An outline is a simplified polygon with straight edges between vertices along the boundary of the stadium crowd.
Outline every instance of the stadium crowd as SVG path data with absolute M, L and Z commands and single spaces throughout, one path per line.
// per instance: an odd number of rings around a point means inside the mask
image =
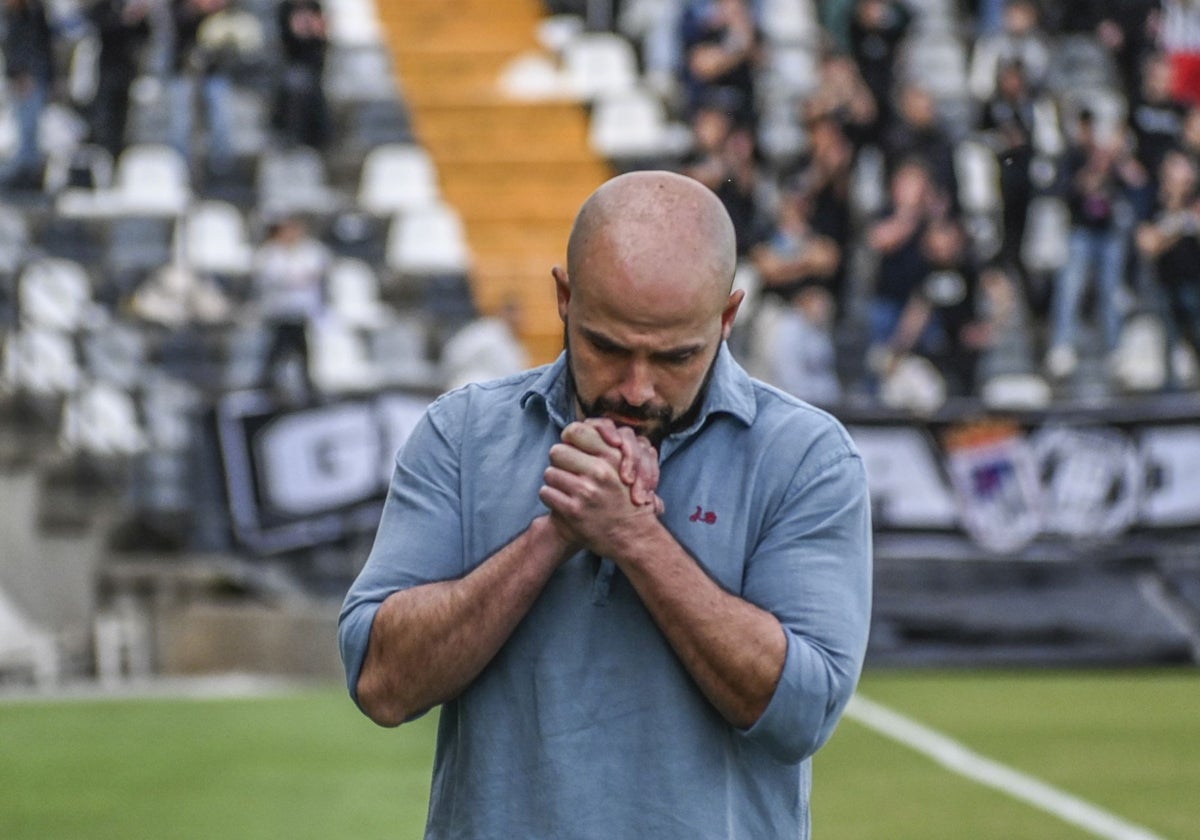
M 1196 382 L 1195 345 L 1200 317 L 1200 248 L 1196 175 L 1200 159 L 1200 5 L 1188 0 L 1116 0 L 1058 4 L 1005 0 L 952 3 L 930 0 L 833 0 L 812 5 L 764 0 L 630 0 L 617 6 L 614 23 L 639 48 L 646 79 L 692 129 L 692 150 L 675 164 L 717 191 L 737 223 L 740 250 L 767 300 L 744 353 L 757 372 L 805 397 L 828 404 L 851 396 L 933 406 L 946 394 L 1044 403 L 1056 396 L 1114 397 L 1126 392 L 1192 387 Z
M 1064 4 L 1019 0 L 592 0 L 546 0 L 547 15 L 574 15 L 624 36 L 637 52 L 639 80 L 687 130 L 686 150 L 616 162 L 619 168 L 667 165 L 713 188 L 735 221 L 743 282 L 753 299 L 731 341 L 751 371 L 811 401 L 933 410 L 949 396 L 1040 407 L 1059 397 L 1098 398 L 1196 387 L 1200 324 L 1200 4 L 1191 0 L 1101 0 Z M 331 392 L 407 384 L 438 388 L 472 374 L 437 365 L 461 356 L 522 359 L 507 318 L 486 321 L 454 353 L 441 353 L 443 342 L 475 314 L 455 259 L 405 266 L 397 223 L 421 180 L 435 178 L 419 155 L 385 49 L 334 17 L 365 4 L 288 0 L 4 0 L 0 138 L 0 328 L 5 350 L 0 391 L 51 404 L 50 422 L 68 449 L 139 457 L 138 507 L 193 514 L 188 485 L 197 410 L 225 390 L 266 385 L 285 403 Z M 409 195 L 382 199 L 369 170 Z M 372 166 L 402 145 L 409 163 Z

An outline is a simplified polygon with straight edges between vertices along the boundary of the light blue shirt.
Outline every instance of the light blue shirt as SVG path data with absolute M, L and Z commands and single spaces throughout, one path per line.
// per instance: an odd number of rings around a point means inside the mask
M 690 427 L 669 436 L 661 446 L 663 523 L 690 554 L 720 585 L 777 616 L 787 634 L 786 660 L 776 692 L 761 718 L 747 731 L 730 726 L 703 697 L 629 584 L 612 563 L 582 551 L 559 568 L 509 640 L 469 688 L 442 709 L 426 837 L 432 840 L 610 838 L 809 838 L 810 757 L 829 737 L 858 680 L 867 640 L 871 589 L 869 505 L 864 467 L 846 432 L 832 416 L 748 377 L 723 346 L 699 416 Z M 462 576 L 511 541 L 545 510 L 537 495 L 550 448 L 576 414 L 563 357 L 550 366 L 452 392 L 436 400 L 400 452 L 374 547 L 342 608 L 339 642 L 353 696 L 376 610 L 390 594 L 408 587 Z

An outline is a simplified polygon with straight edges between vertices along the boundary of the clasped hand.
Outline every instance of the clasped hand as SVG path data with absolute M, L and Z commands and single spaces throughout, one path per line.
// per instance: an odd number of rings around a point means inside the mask
M 551 520 L 562 537 L 572 546 L 585 547 L 603 556 L 614 556 L 635 528 L 656 519 L 665 508 L 656 493 L 659 477 L 658 454 L 648 440 L 627 427 L 618 427 L 606 418 L 594 418 L 568 425 L 562 433 L 561 442 L 550 448 L 550 461 L 539 496 L 551 513 Z

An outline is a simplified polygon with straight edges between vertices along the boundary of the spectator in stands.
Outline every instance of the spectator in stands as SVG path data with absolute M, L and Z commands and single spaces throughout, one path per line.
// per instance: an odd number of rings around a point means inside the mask
M 1007 0 L 1003 15 L 1003 32 L 982 36 L 976 41 L 972 54 L 969 83 L 972 94 L 981 102 L 992 98 L 999 77 L 998 70 L 1001 65 L 1018 61 L 1023 69 L 1027 86 L 1034 91 L 1039 90 L 1045 79 L 1050 62 L 1050 50 L 1048 38 L 1040 26 L 1038 5 L 1032 0 Z
M 311 234 L 307 221 L 299 215 L 289 215 L 270 225 L 267 238 L 255 253 L 252 282 L 256 311 L 272 334 L 267 359 L 267 374 L 270 382 L 286 394 L 295 395 L 296 389 L 310 389 L 308 330 L 312 323 L 324 316 L 327 302 L 327 280 L 333 257 L 332 252 Z
M 875 102 L 878 112 L 878 126 L 885 131 L 890 124 L 893 112 L 891 95 L 896 77 L 895 59 L 901 42 L 908 30 L 911 16 L 906 6 L 895 0 L 857 0 L 850 26 L 851 50 L 861 75 Z
M 1171 64 L 1172 77 L 1171 84 L 1173 96 L 1179 101 L 1193 106 L 1200 105 L 1200 5 L 1192 0 L 1162 0 L 1162 15 L 1160 43 Z
M 17 189 L 36 188 L 40 187 L 42 158 L 38 143 L 39 120 L 50 96 L 54 77 L 54 56 L 52 32 L 42 0 L 4 0 L 4 19 L 5 25 L 3 59 L 8 90 L 17 128 L 17 145 L 14 155 L 0 166 L 0 188 Z
M 1198 169 L 1196 161 L 1176 150 L 1164 154 L 1159 181 L 1159 203 L 1153 219 L 1139 226 L 1136 237 L 1137 249 L 1152 264 L 1157 281 L 1164 297 L 1175 344 L 1170 366 L 1177 380 L 1189 350 L 1179 345 L 1180 340 L 1188 343 L 1192 353 L 1200 349 L 1200 192 L 1198 188 Z
M 812 223 L 815 193 L 799 186 L 785 193 L 780 202 L 773 231 L 750 249 L 749 258 L 758 275 L 763 293 L 752 326 L 747 363 L 767 381 L 807 401 L 829 405 L 841 398 L 841 389 L 836 372 L 832 328 L 837 306 L 830 286 L 842 259 L 837 241 L 814 230 Z
M 992 314 L 979 306 L 979 275 L 970 258 L 966 234 L 960 224 L 949 217 L 933 223 L 923 237 L 922 248 L 929 268 L 918 292 L 910 297 L 889 348 L 895 356 L 901 356 L 915 349 L 920 337 L 929 333 L 931 327 L 940 340 L 935 345 L 926 347 L 925 353 L 945 381 L 949 396 L 970 396 L 976 394 L 976 372 L 981 353 L 993 340 L 995 326 L 988 316 Z
M 1158 178 L 1165 155 L 1179 145 L 1185 108 L 1171 96 L 1171 66 L 1165 55 L 1156 53 L 1149 56 L 1144 65 L 1140 95 L 1132 103 L 1130 124 L 1135 136 L 1137 157 L 1147 172 L 1149 179 L 1148 195 L 1152 197 L 1157 194 Z M 1148 218 L 1148 212 L 1140 212 L 1139 219 Z
M 1142 86 L 1142 71 L 1145 58 L 1153 49 L 1160 18 L 1160 0 L 1102 0 L 1098 4 L 1098 21 L 1093 31 L 1098 42 L 1116 61 L 1122 90 L 1128 96 L 1134 95 Z
M 807 122 L 808 148 L 795 170 L 784 178 L 785 186 L 803 197 L 810 204 L 809 219 L 813 232 L 829 239 L 842 251 L 852 242 L 853 234 L 850 199 L 854 149 L 839 121 L 831 115 L 815 116 Z M 835 314 L 840 316 L 846 305 L 846 261 L 839 256 L 836 267 L 827 282 L 835 298 Z
M 783 308 L 774 326 L 766 381 L 797 397 L 820 406 L 834 406 L 842 397 L 842 388 L 837 374 L 835 345 L 833 340 L 834 300 L 826 287 L 812 283 L 796 292 L 788 305 Z
M 330 136 L 330 120 L 323 85 L 324 68 L 328 44 L 327 22 L 319 0 L 283 0 L 278 7 L 278 19 L 284 62 L 276 106 L 275 124 L 291 142 L 322 149 Z
M 690 14 L 685 14 L 684 27 L 685 90 L 690 112 L 716 94 L 729 100 L 730 113 L 736 123 L 753 126 L 757 120 L 755 93 L 757 71 L 761 60 L 762 38 L 748 0 L 707 0 L 692 6 Z
M 192 160 L 194 121 L 197 93 L 205 108 L 208 173 L 219 176 L 230 175 L 234 165 L 233 120 L 234 75 L 241 62 L 261 50 L 262 34 L 255 18 L 251 15 L 233 12 L 230 0 L 172 0 L 172 17 L 174 28 L 171 129 L 172 143 L 188 160 Z
M 567 268 L 553 268 L 567 348 L 556 363 L 523 375 L 446 394 L 420 419 L 400 454 L 372 554 L 346 597 L 338 627 L 349 689 L 361 709 L 380 725 L 398 725 L 444 703 L 428 822 L 430 833 L 458 838 L 599 837 L 687 840 L 708 835 L 798 837 L 808 833 L 810 757 L 829 736 L 858 679 L 870 620 L 869 502 L 862 462 L 838 422 L 752 381 L 725 348 L 743 293 L 730 290 L 736 264 L 732 226 L 711 192 L 678 174 L 633 172 L 607 183 L 584 204 L 568 243 Z M 657 484 L 658 446 L 672 480 Z
M 815 122 L 829 118 L 837 121 L 846 136 L 856 148 L 866 142 L 875 140 L 878 132 L 879 111 L 874 95 L 864 81 L 853 58 L 849 55 L 835 52 L 827 52 L 822 56 L 817 88 L 803 104 L 803 117 L 806 121 Z
M 784 195 L 778 210 L 776 223 L 771 233 L 749 250 L 749 257 L 760 278 L 764 290 L 789 300 L 802 289 L 815 284 L 826 285 L 836 272 L 841 259 L 841 252 L 837 241 L 815 230 L 811 219 L 814 208 L 813 194 L 797 190 Z
M 903 160 L 919 157 L 923 159 L 937 189 L 950 199 L 952 207 L 957 207 L 958 189 L 954 156 L 954 144 L 939 121 L 936 102 L 928 91 L 918 83 L 910 81 L 899 86 L 897 117 L 885 131 L 883 137 L 883 149 L 889 170 Z
M 1110 354 L 1117 346 L 1123 319 L 1121 307 L 1125 284 L 1127 240 L 1131 231 L 1132 209 L 1129 203 L 1129 189 L 1144 187 L 1147 181 L 1145 170 L 1132 154 L 1124 124 L 1102 136 L 1091 113 L 1085 109 L 1078 116 L 1075 138 L 1063 162 L 1064 197 L 1072 218 L 1067 260 L 1058 274 L 1051 296 L 1052 336 L 1046 362 L 1049 374 L 1059 379 L 1070 375 L 1078 363 L 1077 341 L 1081 307 L 1086 290 L 1094 275 L 1097 281 L 1096 298 L 1105 350 Z
M 1189 108 L 1184 116 L 1180 136 L 1179 149 L 1188 155 L 1195 161 L 1200 162 L 1200 104 Z
M 879 254 L 875 287 L 869 304 L 870 344 L 876 351 L 890 347 L 896 339 L 905 309 L 919 292 L 930 270 L 924 242 L 931 225 L 948 223 L 950 204 L 946 196 L 937 190 L 924 163 L 916 158 L 899 163 L 891 175 L 889 183 L 890 205 L 879 220 L 872 224 L 867 231 L 867 244 Z M 940 338 L 936 323 L 927 323 L 919 333 L 904 342 L 910 347 L 929 353 Z
M 735 125 L 727 133 L 716 152 L 700 151 L 700 156 L 692 155 L 685 163 L 683 173 L 708 186 L 720 199 L 733 221 L 737 238 L 738 256 L 745 256 L 760 235 L 763 227 L 761 192 L 763 185 L 758 167 L 754 132 L 747 126 Z M 718 134 L 714 128 L 714 141 Z
M 141 53 L 150 33 L 151 0 L 100 0 L 87 11 L 99 41 L 99 54 L 97 60 L 97 87 L 89 110 L 91 139 L 116 159 L 124 148 L 131 87 L 140 70 Z
M 1024 238 L 1029 205 L 1034 193 L 1030 168 L 1034 158 L 1034 135 L 1038 105 L 1027 82 L 1023 63 L 1016 59 L 1001 62 L 997 70 L 998 78 L 995 90 L 983 108 L 980 125 L 999 164 L 999 184 L 1003 218 L 1002 256 L 1011 270 L 1021 271 L 1020 251 Z

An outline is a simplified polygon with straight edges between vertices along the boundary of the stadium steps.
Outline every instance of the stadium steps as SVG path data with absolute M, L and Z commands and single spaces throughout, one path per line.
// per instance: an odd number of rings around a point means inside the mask
M 549 268 L 564 261 L 566 243 L 575 212 L 586 196 L 613 173 L 608 165 L 589 149 L 587 113 L 579 104 L 565 101 L 531 102 L 508 100 L 496 85 L 504 67 L 518 55 L 539 49 L 535 31 L 544 11 L 540 0 L 407 0 L 403 3 L 379 3 L 378 12 L 412 116 L 417 139 L 435 160 L 444 197 L 460 213 L 473 257 L 472 290 L 477 307 L 488 313 L 507 300 L 519 300 L 524 312 L 522 338 L 535 364 L 551 360 L 562 347 L 561 330 Z

